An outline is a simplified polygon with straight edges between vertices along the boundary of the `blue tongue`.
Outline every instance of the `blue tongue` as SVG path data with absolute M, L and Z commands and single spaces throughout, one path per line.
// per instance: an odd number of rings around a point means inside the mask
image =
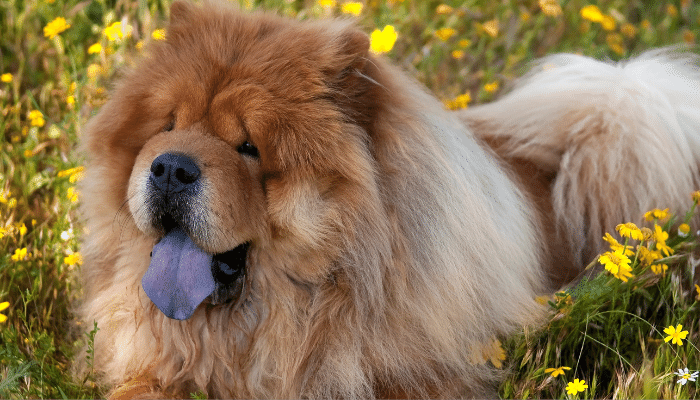
M 164 236 L 159 243 L 154 246 L 149 267 L 142 279 L 142 285 L 145 292 L 154 304 L 169 318 L 183 320 L 190 318 L 199 304 L 215 290 L 216 286 L 211 270 L 212 256 L 198 248 L 186 234 L 181 229 L 174 229 Z

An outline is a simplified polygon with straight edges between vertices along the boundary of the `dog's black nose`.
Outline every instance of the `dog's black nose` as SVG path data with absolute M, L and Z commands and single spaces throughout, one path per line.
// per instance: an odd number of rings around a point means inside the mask
M 200 169 L 191 158 L 181 154 L 165 153 L 156 158 L 153 162 L 150 169 L 150 179 L 158 189 L 166 193 L 174 193 L 182 191 L 190 186 L 197 181 L 201 173 Z

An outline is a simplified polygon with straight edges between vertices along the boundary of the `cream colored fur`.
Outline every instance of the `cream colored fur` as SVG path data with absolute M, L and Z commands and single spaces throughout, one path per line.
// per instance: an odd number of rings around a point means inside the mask
M 145 377 L 154 381 L 146 396 L 188 395 L 198 389 L 213 397 L 301 398 L 364 398 L 408 394 L 415 397 L 490 396 L 499 372 L 481 361 L 481 350 L 497 338 L 539 321 L 541 311 L 533 299 L 546 288 L 540 263 L 546 248 L 537 212 L 509 169 L 477 137 L 505 138 L 509 152 L 558 173 L 552 193 L 557 219 L 579 255 L 600 249 L 603 232 L 624 220 L 636 220 L 650 207 L 684 208 L 698 181 L 700 105 L 696 56 L 652 53 L 619 67 L 576 56 L 558 55 L 546 59 L 510 94 L 496 102 L 457 114 L 444 111 L 442 104 L 404 74 L 381 59 L 371 59 L 377 73 L 371 77 L 386 94 L 370 141 L 363 130 L 345 121 L 336 123 L 347 140 L 344 181 L 334 184 L 308 176 L 289 177 L 295 184 L 268 189 L 266 216 L 287 235 L 275 236 L 270 232 L 252 247 L 248 262 L 250 289 L 242 306 L 200 307 L 188 321 L 169 320 L 152 304 L 140 286 L 155 239 L 139 231 L 124 198 L 108 202 L 103 195 L 132 172 L 133 159 L 100 142 L 123 116 L 119 109 L 127 94 L 107 105 L 88 128 L 90 138 L 87 175 L 82 186 L 87 233 L 84 245 L 86 296 L 79 313 L 88 331 L 96 320 L 100 330 L 95 338 L 95 366 L 105 384 L 120 385 Z M 331 32 L 349 30 L 346 23 L 329 30 L 329 49 L 343 36 Z M 208 4 L 203 12 L 236 13 Z M 190 6 L 178 4 L 177 14 L 196 13 Z M 458 118 L 475 129 L 476 137 Z
M 561 233 L 568 238 L 579 263 L 586 263 L 606 247 L 600 236 L 605 232 L 612 232 L 617 224 L 625 222 L 641 223 L 644 212 L 656 208 L 669 208 L 676 212 L 686 210 L 690 203 L 689 193 L 699 187 L 698 162 L 700 158 L 700 75 L 697 55 L 677 49 L 661 49 L 647 52 L 634 59 L 617 63 L 608 63 L 573 54 L 558 54 L 540 60 L 530 73 L 519 81 L 513 90 L 498 101 L 461 112 L 460 116 L 474 131 L 477 137 L 505 139 L 502 150 L 506 155 L 528 160 L 557 174 L 552 189 L 553 210 Z

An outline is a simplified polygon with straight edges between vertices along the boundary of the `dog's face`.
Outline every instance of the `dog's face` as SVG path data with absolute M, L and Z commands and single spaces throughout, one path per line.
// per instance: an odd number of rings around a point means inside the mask
M 186 3 L 173 4 L 167 41 L 150 46 L 148 58 L 131 71 L 92 125 L 94 132 L 87 142 L 90 152 L 113 161 L 107 182 L 114 190 L 114 204 L 127 197 L 130 217 L 141 232 L 155 241 L 151 262 L 142 284 L 153 302 L 170 318 L 188 319 L 200 303 L 230 303 L 245 297 L 245 291 L 261 258 L 280 257 L 288 260 L 319 254 L 332 258 L 334 252 L 318 248 L 333 248 L 335 227 L 345 210 L 353 209 L 352 196 L 336 196 L 337 190 L 371 168 L 366 128 L 374 111 L 369 93 L 372 85 L 360 71 L 366 66 L 368 42 L 366 35 L 344 25 L 304 25 L 271 16 L 239 16 L 227 8 L 216 14 Z M 305 283 L 328 273 L 313 266 L 301 271 L 297 265 L 293 270 L 277 271 Z M 326 265 L 325 260 L 304 265 Z

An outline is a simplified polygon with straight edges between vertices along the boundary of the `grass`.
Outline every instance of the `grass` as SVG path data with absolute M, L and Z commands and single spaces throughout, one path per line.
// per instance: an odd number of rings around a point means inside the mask
M 0 147 L 0 302 L 8 302 L 0 328 L 0 398 L 91 398 L 105 395 L 91 374 L 81 381 L 72 380 L 69 367 L 74 359 L 87 358 L 89 364 L 95 354 L 78 350 L 98 333 L 98 327 L 70 328 L 75 325 L 70 305 L 81 294 L 75 273 L 80 268 L 79 237 L 81 230 L 76 209 L 81 196 L 73 191 L 81 160 L 75 149 L 84 122 L 105 102 L 111 78 L 138 56 L 142 44 L 152 40 L 152 31 L 164 26 L 169 2 L 165 0 L 0 0 Z M 399 37 L 387 56 L 408 70 L 453 109 L 495 99 L 537 57 L 559 50 L 618 60 L 652 47 L 686 42 L 695 44 L 700 33 L 700 4 L 688 0 L 655 2 L 638 0 L 462 1 L 367 1 L 356 20 L 369 33 L 390 24 L 395 27 Z M 691 372 L 700 369 L 700 354 L 694 343 L 700 343 L 699 293 L 695 290 L 692 251 L 697 239 L 694 233 L 684 239 L 675 235 L 676 224 L 667 221 L 663 228 L 672 234 L 667 242 L 676 253 L 663 261 L 669 265 L 664 277 L 634 261 L 633 277 L 626 283 L 604 272 L 549 300 L 550 320 L 544 328 L 506 339 L 508 378 L 499 389 L 502 397 L 537 397 L 696 398 L 699 393 L 697 383 L 678 384 L 675 370 L 688 367 Z M 341 14 L 342 3 L 286 0 L 241 1 L 243 8 L 263 8 L 296 18 L 315 18 Z M 681 324 L 689 333 L 682 346 L 664 342 L 665 328 Z M 51 38 L 44 36 L 44 28 L 58 17 L 65 18 L 70 27 Z M 585 380 L 588 389 L 570 396 L 564 388 L 575 378 Z M 125 37 L 110 41 L 104 28 L 121 21 Z M 600 7 L 598 16 L 585 18 L 580 11 L 591 3 Z M 545 368 L 570 366 L 565 375 L 552 378 Z M 689 193 L 689 209 L 695 210 Z

